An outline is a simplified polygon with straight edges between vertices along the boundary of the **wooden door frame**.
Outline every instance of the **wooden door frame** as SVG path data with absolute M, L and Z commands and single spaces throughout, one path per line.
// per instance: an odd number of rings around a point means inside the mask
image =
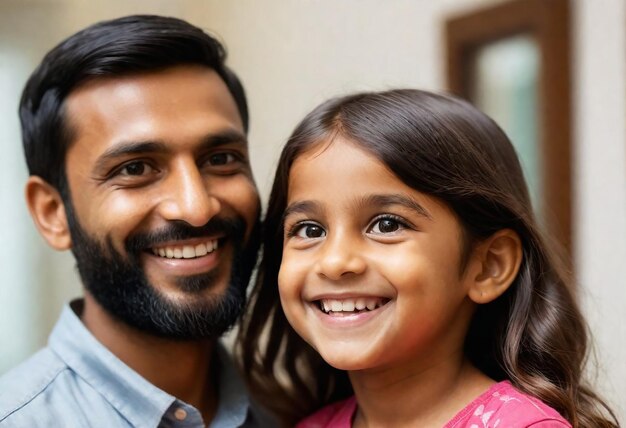
M 549 231 L 565 248 L 570 258 L 572 250 L 572 234 L 571 137 L 570 50 L 570 9 L 568 0 L 514 0 L 449 19 L 446 23 L 447 49 L 447 81 L 449 91 L 471 101 L 471 60 L 478 48 L 507 37 L 524 34 L 531 35 L 538 45 L 540 62 L 537 100 L 540 108 L 537 116 L 540 160 L 539 167 L 543 177 L 541 190 L 543 210 L 541 214 Z

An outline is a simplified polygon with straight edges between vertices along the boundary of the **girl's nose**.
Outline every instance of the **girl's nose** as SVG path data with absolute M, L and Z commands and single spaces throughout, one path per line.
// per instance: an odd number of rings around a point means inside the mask
M 350 274 L 357 275 L 364 273 L 367 267 L 367 264 L 360 251 L 358 243 L 346 239 L 339 236 L 334 238 L 330 237 L 327 238 L 315 267 L 317 274 L 325 277 L 331 280 L 337 281 Z
M 211 194 L 209 179 L 202 175 L 194 161 L 182 162 L 170 172 L 170 176 L 165 181 L 162 189 L 164 193 L 159 208 L 161 216 L 167 220 L 181 220 L 192 226 L 199 227 L 204 225 L 221 210 L 221 204 L 218 198 Z

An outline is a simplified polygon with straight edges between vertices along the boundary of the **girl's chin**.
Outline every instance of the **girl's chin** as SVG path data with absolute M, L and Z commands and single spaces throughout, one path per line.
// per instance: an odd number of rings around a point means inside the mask
M 350 371 L 355 371 L 364 370 L 368 369 L 373 368 L 374 364 L 366 358 L 360 356 L 350 355 L 338 355 L 334 353 L 320 353 L 323 359 L 331 366 L 339 370 Z

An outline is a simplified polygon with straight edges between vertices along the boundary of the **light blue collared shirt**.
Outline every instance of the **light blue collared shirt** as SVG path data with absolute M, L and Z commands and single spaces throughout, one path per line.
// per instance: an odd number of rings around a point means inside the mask
M 64 309 L 49 339 L 48 346 L 17 367 L 0 378 L 0 428 L 30 428 L 43 427 L 84 428 L 88 427 L 189 428 L 204 427 L 200 412 L 192 406 L 157 388 L 126 365 L 107 349 L 88 331 L 79 318 L 68 305 Z M 209 426 L 213 428 L 258 427 L 273 427 L 262 412 L 251 405 L 246 389 L 225 349 L 220 345 L 217 352 L 219 384 L 219 403 L 215 417 Z

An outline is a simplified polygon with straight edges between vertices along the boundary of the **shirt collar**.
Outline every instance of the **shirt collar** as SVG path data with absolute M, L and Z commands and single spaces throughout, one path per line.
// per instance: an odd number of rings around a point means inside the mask
M 156 427 L 176 402 L 183 403 L 173 396 L 156 387 L 121 361 L 94 337 L 84 325 L 75 312 L 79 312 L 83 301 L 78 299 L 65 306 L 60 317 L 49 338 L 49 346 L 75 373 L 96 390 L 125 418 L 134 426 Z M 243 425 L 250 415 L 251 405 L 246 387 L 225 347 L 218 342 L 215 355 L 216 371 L 218 375 L 219 402 L 216 414 L 211 424 L 211 428 L 229 428 Z
M 134 426 L 158 426 L 162 417 L 176 399 L 153 385 L 121 361 L 92 335 L 69 305 L 66 304 L 58 321 L 49 338 L 49 346 L 75 373 L 96 390 Z M 72 308 L 80 307 L 82 300 L 76 300 L 71 303 Z

